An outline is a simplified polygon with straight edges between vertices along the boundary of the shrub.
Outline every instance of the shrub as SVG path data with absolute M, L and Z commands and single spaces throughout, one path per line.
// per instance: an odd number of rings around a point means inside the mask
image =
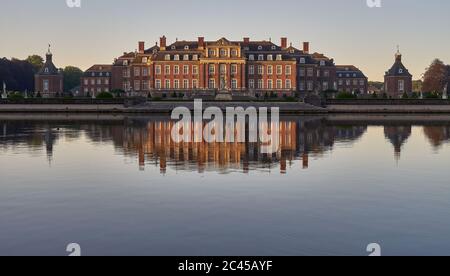
M 405 91 L 402 96 L 402 99 L 408 99 L 409 97 L 407 93 Z
M 419 94 L 417 92 L 413 92 L 411 96 L 413 99 L 418 99 L 419 98 Z
M 345 92 L 342 92 L 338 93 L 338 94 L 336 98 L 339 99 L 356 99 L 357 97 L 358 96 L 351 94 L 353 93 Z
M 377 93 L 373 93 L 372 96 L 373 99 L 377 99 L 378 98 L 378 94 Z
M 112 99 L 114 98 L 113 94 L 112 94 L 108 92 L 103 92 L 99 93 L 96 97 L 98 99 Z
M 17 92 L 11 94 L 7 97 L 10 99 L 14 99 L 12 100 L 17 99 L 24 99 L 24 96 L 21 94 Z
M 430 99 L 440 99 L 441 97 L 442 96 L 438 93 L 436 92 L 433 92 L 425 94 L 425 97 L 423 98 Z

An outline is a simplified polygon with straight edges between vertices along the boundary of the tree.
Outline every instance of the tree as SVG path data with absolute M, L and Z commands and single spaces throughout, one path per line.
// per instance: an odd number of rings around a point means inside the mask
M 29 91 L 34 91 L 34 76 L 35 72 L 32 64 L 27 61 L 20 60 L 14 58 L 10 60 L 4 58 L 0 60 L 0 87 L 4 81 L 5 82 L 9 91 L 22 91 L 20 92 Z
M 63 69 L 64 83 L 64 91 L 69 91 L 74 88 L 80 85 L 81 83 L 81 78 L 83 74 L 82 70 L 76 67 L 70 66 L 68 66 Z
M 435 59 L 429 67 L 427 68 L 423 78 L 423 91 L 428 93 L 433 92 L 442 93 L 444 89 L 445 85 L 447 81 L 447 70 L 445 65 L 440 59 Z
M 31 55 L 25 60 L 32 65 L 33 65 L 35 73 L 36 73 L 42 68 L 44 64 L 44 60 L 41 56 L 37 55 Z

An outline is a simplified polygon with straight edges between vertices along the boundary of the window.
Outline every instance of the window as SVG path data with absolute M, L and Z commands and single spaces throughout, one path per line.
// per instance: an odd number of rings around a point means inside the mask
M 285 88 L 290 90 L 292 88 L 291 84 L 291 80 L 288 79 L 284 82 L 287 82 L 285 84 Z
M 262 79 L 258 79 L 258 89 L 264 89 L 264 84 Z
M 215 89 L 216 88 L 215 84 L 215 80 L 214 79 L 210 79 L 209 82 L 209 87 L 208 85 L 209 89 Z
M 274 66 L 271 65 L 267 66 L 267 73 L 268 75 L 272 75 L 273 73 L 273 67 Z
M 175 79 L 174 82 L 174 89 L 180 89 L 180 81 L 177 79 Z
M 264 55 L 258 55 L 258 61 L 264 61 Z
M 300 81 L 299 86 L 300 91 L 304 91 L 305 89 L 305 83 L 303 82 L 301 82 Z
M 165 54 L 165 59 L 166 61 L 170 61 L 171 59 L 171 57 L 168 53 L 166 56 Z
M 235 89 L 239 88 L 237 86 L 237 80 L 236 79 L 232 79 L 231 84 L 231 88 L 235 90 Z
M 193 55 L 193 58 L 191 58 L 195 61 L 199 60 L 198 59 L 198 55 Z
M 192 79 L 192 87 L 193 89 L 197 89 L 198 87 L 198 82 L 195 78 L 193 81 Z
M 306 76 L 305 75 L 305 69 L 303 68 L 302 67 L 299 71 L 299 75 L 302 77 Z
M 327 82 L 323 82 L 322 87 L 323 91 L 325 91 L 329 89 L 329 83 Z
M 277 82 L 277 89 L 282 89 L 283 88 L 282 85 L 282 80 L 278 79 Z
M 313 68 L 308 68 L 307 71 L 307 76 L 309 77 L 313 77 L 314 73 L 314 72 Z
M 144 77 L 149 75 L 149 72 L 148 68 L 144 67 L 143 69 L 142 67 L 142 76 L 144 76 Z
M 254 89 L 255 88 L 255 84 L 254 79 L 250 79 L 249 82 L 249 89 Z
M 101 85 L 102 84 L 102 80 L 100 79 L 101 78 L 97 79 L 97 85 Z
M 171 84 L 170 80 L 166 80 L 165 83 L 165 89 L 170 89 L 171 85 L 169 84 Z
M 343 81 L 341 80 L 339 80 L 338 83 L 341 87 L 343 85 Z
M 189 80 L 185 79 L 183 81 L 183 89 L 189 89 Z
M 161 65 L 157 65 L 155 68 L 155 71 L 156 75 L 160 75 L 161 73 Z
M 269 90 L 273 89 L 273 80 L 271 79 L 270 78 L 267 82 L 267 89 L 269 89 Z
M 159 79 L 157 79 L 155 83 L 155 88 L 157 89 L 161 89 L 161 80 Z
M 277 61 L 282 61 L 282 55 L 278 54 L 280 55 L 277 55 L 277 59 L 276 57 Z
M 123 71 L 123 76 L 127 78 L 130 77 L 130 69 L 128 68 L 124 70 Z
M 255 60 L 255 56 L 253 55 L 249 55 L 249 59 L 250 61 L 254 61 Z
M 285 71 L 286 71 L 285 74 L 287 75 L 291 75 L 292 71 L 291 73 L 291 66 L 289 65 L 287 65 Z
M 276 50 L 276 46 L 274 44 L 271 48 L 272 50 Z
M 360 86 L 364 86 L 365 85 L 365 81 L 364 80 L 360 80 Z
M 353 80 L 353 86 L 357 86 L 358 84 L 358 80 Z
M 184 75 L 188 75 L 189 73 L 189 66 L 188 65 L 184 65 L 183 68 L 183 73 Z
M 183 58 L 184 61 L 189 61 L 189 55 L 184 55 Z
M 135 67 L 134 70 L 134 76 L 140 76 L 140 70 L 141 72 L 140 67 Z
M 273 56 L 272 55 L 268 55 L 267 58 L 268 61 L 273 61 Z
M 141 84 L 139 80 L 135 80 L 137 81 L 134 81 L 134 90 L 136 91 L 140 91 L 140 86 Z
M 325 70 L 324 73 L 324 77 L 328 78 L 330 76 L 330 72 L 327 70 Z
M 350 80 L 346 80 L 346 85 L 349 86 L 351 85 L 351 81 Z
M 147 57 L 143 57 L 142 59 L 142 63 L 147 63 L 148 59 Z
M 180 56 L 179 55 L 175 55 L 174 58 L 175 61 L 179 61 L 180 60 Z
M 225 64 L 220 64 L 220 74 L 224 74 L 227 73 L 227 65 Z
M 251 65 L 249 67 L 249 75 L 254 75 L 254 74 L 255 70 L 254 72 L 254 67 L 255 66 Z
M 220 49 L 220 57 L 227 57 L 228 53 L 227 49 Z
M 301 64 L 305 64 L 306 63 L 306 59 L 304 58 L 300 58 L 300 62 Z
M 264 48 L 262 46 L 258 46 L 258 50 L 262 50 Z
M 258 72 L 258 75 L 263 75 L 264 73 L 264 67 L 262 65 L 258 65 L 258 70 L 257 68 Z
M 231 74 L 235 75 L 236 74 L 238 73 L 237 70 L 238 72 L 238 68 L 236 64 L 232 64 L 231 67 Z
M 126 60 L 123 61 L 123 66 L 128 66 L 128 61 Z
M 307 90 L 309 91 L 313 91 L 314 87 L 314 85 L 312 81 L 308 81 L 307 84 Z
M 170 75 L 171 74 L 171 70 L 170 65 L 166 65 L 165 68 L 165 75 Z
M 47 80 L 43 80 L 43 88 L 44 92 L 48 92 L 49 90 L 49 81 Z
M 399 74 L 403 74 L 403 69 L 399 69 Z
M 148 91 L 150 87 L 149 86 L 149 82 L 147 81 L 143 81 L 142 89 L 145 91 Z
M 215 55 L 215 50 L 211 49 L 209 51 L 209 55 L 210 57 L 214 57 Z
M 171 46 L 172 51 L 173 50 L 176 50 L 176 46 L 172 45 L 174 46 Z
M 215 65 L 214 64 L 210 64 L 209 67 L 209 74 L 215 74 Z
M 325 66 L 325 61 L 321 60 L 323 61 L 320 61 L 320 66 Z
M 198 66 L 194 65 L 192 67 L 192 73 L 195 75 L 199 74 L 198 73 Z
M 95 79 L 91 79 L 91 85 L 95 85 Z
M 282 70 L 283 72 L 282 67 L 281 65 L 277 65 L 277 70 L 276 68 L 277 72 L 277 75 L 282 75 Z
M 405 90 L 404 80 L 399 80 L 398 82 L 399 92 L 404 92 Z
M 88 79 L 84 79 L 84 85 L 88 85 L 89 81 L 88 83 Z
M 189 46 L 187 44 L 184 48 L 184 50 L 189 50 Z
M 180 66 L 176 65 L 174 67 L 174 75 L 178 75 L 180 72 L 179 67 Z
M 233 57 L 237 57 L 238 55 L 238 51 L 236 49 L 232 49 L 231 52 L 231 56 Z

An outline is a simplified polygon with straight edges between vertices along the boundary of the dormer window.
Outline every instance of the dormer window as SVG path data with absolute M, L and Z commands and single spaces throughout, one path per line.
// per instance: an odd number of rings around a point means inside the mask
M 399 69 L 399 74 L 403 74 L 403 69 Z
M 106 74 L 106 75 L 108 78 L 110 74 L 109 73 L 108 71 Z
M 193 55 L 193 60 L 196 60 L 194 61 L 198 60 L 198 55 Z
M 179 61 L 180 60 L 180 56 L 179 55 L 175 55 L 174 58 L 175 61 Z
M 264 48 L 262 46 L 258 46 L 258 50 L 262 50 Z
M 250 61 L 254 61 L 255 60 L 255 56 L 253 55 L 249 55 L 249 59 Z
M 273 60 L 273 56 L 272 55 L 268 55 L 267 58 L 268 61 L 272 61 Z
M 173 50 L 176 50 L 176 46 L 172 45 L 174 46 L 171 46 L 172 51 Z
M 167 54 L 166 56 L 165 54 L 165 59 L 166 61 L 170 61 L 171 60 L 171 56 Z
M 157 53 L 157 49 L 154 49 L 153 52 L 153 54 L 156 54 Z
M 271 48 L 272 50 L 276 50 L 276 46 L 274 44 Z
M 184 55 L 183 58 L 183 60 L 188 61 L 189 59 L 189 55 Z
M 277 61 L 281 61 L 282 59 L 282 55 L 278 54 L 280 55 L 277 55 Z
M 353 77 L 356 77 L 356 74 L 354 72 Z
M 189 50 L 189 46 L 187 44 L 184 48 L 185 50 Z
M 249 51 L 250 50 L 248 46 L 244 47 L 245 52 L 246 51 Z
M 294 54 L 295 52 L 294 48 L 293 50 L 292 48 L 290 51 L 291 54 Z
M 103 75 L 102 71 L 101 73 L 100 71 L 99 76 L 102 77 Z
M 325 66 L 325 61 L 321 60 L 323 61 L 320 61 L 320 66 Z
M 300 58 L 300 62 L 301 64 L 305 64 L 306 63 L 306 59 L 304 58 Z
M 264 61 L 264 55 L 258 55 L 258 61 Z
M 215 50 L 211 49 L 209 51 L 209 55 L 210 57 L 214 57 L 215 55 Z
M 93 78 L 95 76 L 95 72 L 92 72 L 91 75 Z
M 128 61 L 126 60 L 124 60 L 123 63 L 124 66 L 128 66 Z
M 142 63 L 147 63 L 148 60 L 147 57 L 143 57 L 142 59 Z

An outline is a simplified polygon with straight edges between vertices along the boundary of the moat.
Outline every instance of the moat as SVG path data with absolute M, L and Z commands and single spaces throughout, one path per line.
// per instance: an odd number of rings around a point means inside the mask
M 85 255 L 367 255 L 366 246 L 375 242 L 382 246 L 384 255 L 448 255 L 450 251 L 450 201 L 449 167 L 450 161 L 450 116 L 390 115 L 281 116 L 279 151 L 270 155 L 260 153 L 260 145 L 256 143 L 175 143 L 171 141 L 170 130 L 174 123 L 162 115 L 62 114 L 0 114 L 0 255 L 66 255 L 65 246 L 74 242 L 80 244 Z

